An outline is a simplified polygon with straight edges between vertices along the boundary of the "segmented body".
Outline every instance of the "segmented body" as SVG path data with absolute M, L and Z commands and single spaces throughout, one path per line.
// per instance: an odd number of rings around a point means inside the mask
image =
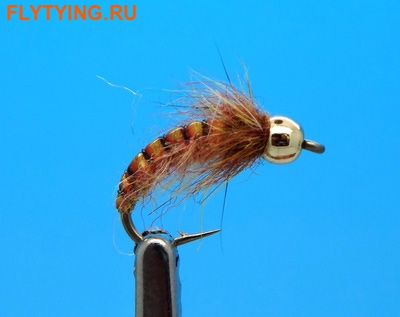
M 175 128 L 150 143 L 139 153 L 135 156 L 122 176 L 116 201 L 116 207 L 120 213 L 130 213 L 140 199 L 149 196 L 157 186 L 163 186 L 162 182 L 172 175 L 178 180 L 185 175 L 191 175 L 193 181 L 186 183 L 182 183 L 182 190 L 188 195 L 192 195 L 212 185 L 223 183 L 254 163 L 264 152 L 269 139 L 269 115 L 257 107 L 249 89 L 248 94 L 235 88 L 231 85 L 212 81 L 200 84 L 190 91 L 189 98 L 183 101 L 190 106 L 187 116 L 190 120 L 187 124 Z

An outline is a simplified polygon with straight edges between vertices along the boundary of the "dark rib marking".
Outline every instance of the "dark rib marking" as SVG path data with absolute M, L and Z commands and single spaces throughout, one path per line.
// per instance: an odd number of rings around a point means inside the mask
M 179 128 L 182 128 L 183 136 L 185 140 L 189 140 L 190 139 L 186 130 L 187 129 L 187 125 L 182 126 Z
M 145 149 L 142 149 L 142 153 L 144 157 L 147 161 L 150 161 L 151 157 L 146 151 Z
M 210 131 L 208 122 L 205 120 L 203 120 L 202 123 L 202 130 L 203 136 L 208 136 L 208 135 Z
M 126 172 L 128 175 L 129 176 L 130 176 L 136 172 L 131 170 L 130 165 L 129 165 L 126 171 Z
M 164 134 L 160 139 L 162 143 L 164 148 L 168 151 L 172 149 L 171 148 L 170 143 L 164 138 L 166 138 L 166 134 Z
M 169 149 L 169 145 L 168 143 L 165 139 L 165 135 L 163 135 L 163 136 L 159 138 L 161 143 L 163 147 L 167 150 Z

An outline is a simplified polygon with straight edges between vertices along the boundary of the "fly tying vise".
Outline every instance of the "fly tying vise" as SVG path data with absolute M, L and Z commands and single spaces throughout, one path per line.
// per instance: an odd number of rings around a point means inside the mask
M 187 196 L 193 195 L 213 185 L 217 185 L 227 181 L 262 158 L 272 163 L 282 164 L 294 161 L 299 155 L 303 149 L 316 153 L 323 153 L 325 149 L 323 145 L 316 142 L 304 139 L 304 134 L 301 126 L 289 118 L 281 116 L 269 116 L 266 112 L 259 108 L 253 96 L 248 78 L 246 82 L 248 92 L 236 88 L 230 83 L 217 82 L 206 78 L 203 82 L 191 83 L 192 87 L 182 102 L 189 108 L 186 113 L 187 121 L 184 125 L 176 127 L 162 136 L 149 143 L 144 149 L 135 156 L 122 176 L 116 200 L 116 207 L 120 214 L 126 231 L 134 241 L 140 242 L 142 237 L 133 224 L 131 217 L 131 213 L 136 204 L 140 199 L 150 196 L 153 190 L 172 175 L 179 181 L 179 177 L 190 175 L 193 181 L 188 183 L 182 181 L 180 191 L 185 192 Z

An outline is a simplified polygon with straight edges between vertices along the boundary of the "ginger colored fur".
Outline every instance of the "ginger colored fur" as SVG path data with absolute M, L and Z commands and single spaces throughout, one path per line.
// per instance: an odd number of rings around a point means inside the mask
M 132 161 L 127 170 L 122 176 L 116 201 L 116 206 L 119 211 L 125 213 L 130 213 L 139 199 L 149 196 L 157 186 L 165 186 L 165 179 L 172 179 L 176 182 L 179 192 L 183 192 L 188 196 L 193 195 L 211 186 L 223 183 L 253 164 L 263 155 L 269 139 L 269 115 L 259 108 L 252 96 L 249 83 L 247 80 L 248 89 L 247 93 L 234 87 L 229 83 L 216 82 L 206 78 L 203 82 L 191 83 L 186 96 L 179 101 L 190 110 L 184 113 L 187 119 L 186 125 L 173 129 L 162 137 L 150 144 Z M 184 176 L 189 176 L 190 182 L 183 182 Z

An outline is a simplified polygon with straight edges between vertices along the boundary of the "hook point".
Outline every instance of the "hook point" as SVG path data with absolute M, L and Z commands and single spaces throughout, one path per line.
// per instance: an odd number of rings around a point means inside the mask
M 184 244 L 203 238 L 207 237 L 220 231 L 222 230 L 220 229 L 213 229 L 215 230 L 211 230 L 203 232 L 192 234 L 188 234 L 181 231 L 179 231 L 177 232 L 181 235 L 173 240 L 176 246 L 178 246 Z

